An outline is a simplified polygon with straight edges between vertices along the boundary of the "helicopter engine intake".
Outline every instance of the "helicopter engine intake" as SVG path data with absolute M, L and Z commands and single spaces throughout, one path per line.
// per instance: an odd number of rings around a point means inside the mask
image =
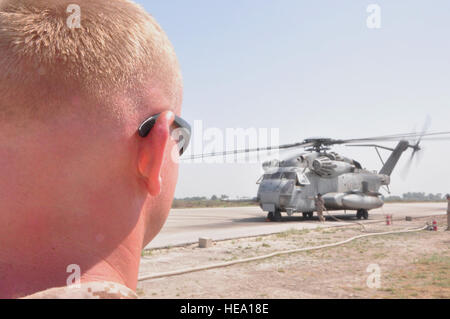
M 346 162 L 338 161 L 334 161 L 327 157 L 323 156 L 312 161 L 311 168 L 312 171 L 321 176 L 328 177 L 332 177 L 346 173 L 354 172 L 355 166 Z

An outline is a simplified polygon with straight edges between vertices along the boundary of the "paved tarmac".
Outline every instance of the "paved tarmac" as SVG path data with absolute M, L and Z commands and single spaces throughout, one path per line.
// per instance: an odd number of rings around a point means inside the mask
M 148 245 L 146 249 L 174 246 L 198 242 L 199 237 L 206 237 L 218 240 L 264 235 L 286 231 L 292 229 L 311 229 L 319 227 L 331 227 L 347 225 L 356 220 L 355 211 L 341 212 L 336 212 L 332 214 L 344 222 L 337 222 L 325 214 L 327 221 L 321 225 L 316 216 L 311 220 L 303 219 L 302 214 L 295 214 L 289 218 L 284 212 L 282 222 L 266 222 L 266 214 L 258 207 L 234 207 L 232 208 L 210 208 L 188 209 L 172 209 L 164 227 L 157 237 Z M 361 222 L 368 223 L 379 220 L 384 220 L 387 214 L 392 214 L 394 218 L 403 218 L 407 216 L 418 217 L 446 214 L 447 203 L 388 203 L 382 208 L 370 211 L 369 220 Z

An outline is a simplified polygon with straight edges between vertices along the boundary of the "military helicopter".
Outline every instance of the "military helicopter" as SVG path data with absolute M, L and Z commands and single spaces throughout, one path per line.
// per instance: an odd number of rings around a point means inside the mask
M 315 196 L 321 194 L 325 204 L 325 208 L 330 211 L 351 210 L 356 211 L 357 219 L 368 219 L 370 210 L 382 207 L 384 203 L 380 191 L 381 187 L 386 187 L 389 193 L 390 177 L 403 153 L 412 148 L 411 162 L 416 154 L 421 150 L 420 144 L 422 140 L 440 140 L 449 139 L 450 132 L 427 133 L 423 132 L 419 134 L 412 133 L 353 139 L 310 138 L 298 143 L 282 145 L 275 147 L 239 150 L 198 155 L 190 158 L 218 156 L 223 156 L 232 154 L 304 148 L 303 152 L 290 156 L 283 160 L 271 160 L 263 163 L 264 173 L 257 182 L 258 186 L 257 201 L 262 209 L 267 212 L 267 218 L 272 221 L 279 221 L 285 211 L 289 217 L 296 213 L 302 213 L 304 218 L 312 218 L 315 210 Z M 330 150 L 333 145 L 342 145 L 375 148 L 383 165 L 380 172 L 365 170 L 358 161 L 342 156 Z M 398 141 L 396 148 L 391 148 L 372 143 L 379 142 L 393 142 Z M 386 162 L 382 159 L 379 148 L 392 152 Z M 418 138 L 412 144 L 409 140 Z M 354 144 L 365 142 L 372 144 Z

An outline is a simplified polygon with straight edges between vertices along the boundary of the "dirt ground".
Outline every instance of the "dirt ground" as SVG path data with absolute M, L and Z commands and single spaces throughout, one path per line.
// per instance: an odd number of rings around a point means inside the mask
M 170 277 L 148 280 L 139 283 L 137 293 L 142 298 L 330 298 L 450 298 L 450 232 L 445 232 L 446 225 L 446 215 L 432 218 L 422 218 L 411 221 L 394 221 L 393 225 L 387 226 L 383 223 L 365 225 L 366 229 L 363 233 L 360 226 L 348 227 L 321 228 L 313 230 L 293 230 L 273 235 L 217 242 L 210 248 L 202 249 L 195 245 L 173 248 L 149 250 L 143 253 L 141 268 L 141 274 L 151 274 L 201 266 L 267 254 L 277 251 L 321 245 L 339 241 L 368 232 L 381 232 L 422 227 L 427 222 L 438 220 L 439 232 L 427 231 L 362 238 L 341 246 L 274 257 L 264 260 Z M 375 276 L 369 272 L 371 267 L 379 270 L 379 287 L 367 283 L 369 276 Z

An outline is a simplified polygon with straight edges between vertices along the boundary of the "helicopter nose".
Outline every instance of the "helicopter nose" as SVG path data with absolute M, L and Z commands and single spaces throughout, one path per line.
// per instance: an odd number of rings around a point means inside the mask
M 260 199 L 260 203 L 274 203 L 278 202 L 280 192 L 279 187 L 279 183 L 276 183 L 272 181 L 267 181 L 262 183 L 261 183 L 259 188 L 257 197 Z
M 292 198 L 292 194 L 294 187 L 293 181 L 289 180 L 282 180 L 284 181 L 277 180 L 272 181 L 268 181 L 261 184 L 258 193 L 259 202 L 262 207 L 266 205 L 275 205 L 276 208 L 283 209 L 290 204 Z

